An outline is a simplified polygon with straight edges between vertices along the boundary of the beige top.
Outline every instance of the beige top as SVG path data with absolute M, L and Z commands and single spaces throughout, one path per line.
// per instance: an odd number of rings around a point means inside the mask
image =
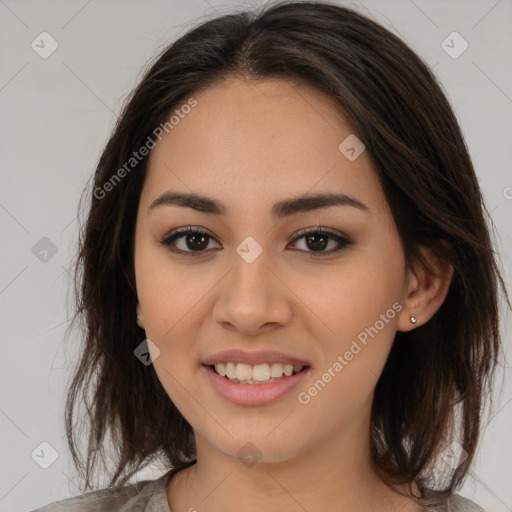
M 166 492 L 167 485 L 175 470 L 171 470 L 156 480 L 146 480 L 131 484 L 103 490 L 89 492 L 79 496 L 58 501 L 32 511 L 33 512 L 155 512 L 171 512 L 167 499 Z M 455 494 L 442 508 L 437 508 L 435 512 L 486 512 L 473 502 L 459 495 Z

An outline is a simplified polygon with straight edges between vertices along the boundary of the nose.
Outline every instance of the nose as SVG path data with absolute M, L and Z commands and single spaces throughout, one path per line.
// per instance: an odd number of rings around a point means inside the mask
M 235 253 L 231 270 L 219 284 L 218 293 L 212 313 L 214 321 L 226 329 L 234 331 L 247 336 L 256 336 L 270 329 L 286 325 L 291 321 L 293 311 L 291 298 L 293 294 L 283 281 L 279 273 L 271 265 L 265 251 L 252 262 L 248 262 L 242 257 Z

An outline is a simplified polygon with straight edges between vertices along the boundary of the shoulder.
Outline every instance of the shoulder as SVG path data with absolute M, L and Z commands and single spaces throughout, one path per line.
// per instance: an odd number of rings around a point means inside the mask
M 161 503 L 167 504 L 165 489 L 170 472 L 155 480 L 146 480 L 126 485 L 89 492 L 78 496 L 61 500 L 31 511 L 32 512 L 66 512 L 70 511 L 77 512 L 120 512 L 143 511 L 148 512 L 164 510 Z
M 447 512 L 486 512 L 485 510 L 474 502 L 460 495 L 454 494 L 450 500 L 447 508 Z
M 425 511 L 446 512 L 488 512 L 474 502 L 458 494 L 454 494 L 441 505 L 437 507 L 431 508 L 427 507 L 424 509 Z

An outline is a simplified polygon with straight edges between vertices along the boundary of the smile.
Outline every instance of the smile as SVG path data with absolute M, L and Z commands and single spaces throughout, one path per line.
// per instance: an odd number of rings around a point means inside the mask
M 256 365 L 252 367 L 251 365 L 230 363 L 214 365 L 202 365 L 202 369 L 208 382 L 212 385 L 219 395 L 231 402 L 239 405 L 254 406 L 269 405 L 285 397 L 311 372 L 310 366 L 298 366 L 284 365 L 277 363 Z M 268 376 L 265 380 L 257 380 L 258 377 Z M 280 374 L 276 377 L 272 376 L 272 366 L 275 375 Z M 238 379 L 235 375 L 240 375 L 244 379 Z M 219 372 L 225 372 L 224 376 Z M 234 373 L 235 377 L 229 377 Z M 267 367 L 262 369 L 256 367 Z
M 240 363 L 228 362 L 226 363 L 220 363 L 213 365 L 214 369 L 220 376 L 228 378 L 231 382 L 240 382 L 252 384 L 258 384 L 267 382 L 271 382 L 284 376 L 288 377 L 299 372 L 303 369 L 303 365 L 298 365 L 294 366 L 289 364 L 273 363 L 270 364 L 266 363 L 254 365 Z

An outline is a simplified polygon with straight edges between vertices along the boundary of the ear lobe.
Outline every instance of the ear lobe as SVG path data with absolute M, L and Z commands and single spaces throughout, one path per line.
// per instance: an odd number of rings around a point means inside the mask
M 435 255 L 429 249 L 423 249 L 423 253 L 430 265 L 432 272 L 429 271 L 422 265 L 416 268 L 416 273 L 410 272 L 409 283 L 403 309 L 399 317 L 397 327 L 399 331 L 406 332 L 429 321 L 439 309 L 442 305 L 448 293 L 454 270 L 452 265 Z
M 136 311 L 137 319 L 137 323 L 142 329 L 146 328 L 144 326 L 144 316 L 143 316 L 141 307 L 139 302 L 137 302 Z

